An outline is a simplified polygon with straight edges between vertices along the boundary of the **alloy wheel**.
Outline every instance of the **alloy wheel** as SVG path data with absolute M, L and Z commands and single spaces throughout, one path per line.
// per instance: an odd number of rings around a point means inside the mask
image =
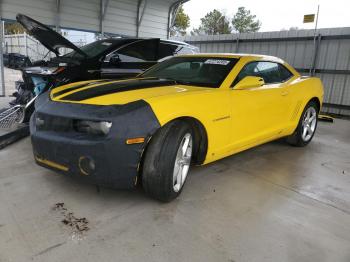
M 173 190 L 178 193 L 181 189 L 186 179 L 189 169 L 190 166 L 192 153 L 193 143 L 192 135 L 190 133 L 186 133 L 181 142 L 177 152 L 174 168 L 173 175 Z
M 302 126 L 302 138 L 304 142 L 305 142 L 309 141 L 312 137 L 315 131 L 317 122 L 317 113 L 315 108 L 313 107 L 309 107 L 305 112 L 303 117 Z

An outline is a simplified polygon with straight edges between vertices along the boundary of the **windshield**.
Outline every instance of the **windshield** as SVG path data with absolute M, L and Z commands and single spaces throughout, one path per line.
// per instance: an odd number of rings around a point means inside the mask
M 235 64 L 237 63 L 238 59 L 232 58 L 210 57 L 174 57 L 156 65 L 144 73 L 139 76 L 144 77 L 155 77 L 165 79 L 170 79 L 174 80 L 180 84 L 219 88 L 222 83 Z
M 81 47 L 80 48 L 86 55 L 87 53 L 88 58 L 91 58 L 96 56 L 102 53 L 106 50 L 113 44 L 112 41 L 107 40 L 104 40 L 100 41 L 96 41 Z M 63 56 L 63 57 L 72 58 L 83 58 L 83 56 L 77 52 L 75 51 L 73 51 L 69 53 Z

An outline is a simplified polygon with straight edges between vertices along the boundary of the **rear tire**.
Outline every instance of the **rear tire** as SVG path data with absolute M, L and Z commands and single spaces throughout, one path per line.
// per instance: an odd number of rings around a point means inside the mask
M 181 192 L 186 181 L 187 176 L 191 161 L 194 141 L 191 127 L 185 122 L 178 120 L 176 120 L 164 126 L 153 136 L 147 149 L 143 165 L 142 180 L 142 184 L 145 191 L 151 197 L 164 202 L 168 202 L 176 198 Z
M 288 137 L 287 138 L 287 142 L 292 145 L 294 146 L 301 147 L 305 146 L 309 143 L 310 143 L 316 131 L 318 120 L 318 116 L 319 110 L 318 106 L 314 101 L 310 101 L 305 107 L 301 116 L 297 127 L 293 134 Z

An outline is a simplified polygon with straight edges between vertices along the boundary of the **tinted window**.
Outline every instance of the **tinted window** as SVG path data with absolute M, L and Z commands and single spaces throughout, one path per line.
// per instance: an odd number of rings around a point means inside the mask
M 287 68 L 280 64 L 279 65 L 279 69 L 282 82 L 283 81 L 285 81 L 292 77 L 293 75 Z
M 156 59 L 156 51 L 158 43 L 157 42 L 152 40 L 153 41 L 140 41 L 130 44 L 125 47 L 120 49 L 116 52 L 119 56 L 122 62 L 136 62 L 155 61 Z
M 279 66 L 277 63 L 267 62 L 258 62 L 255 70 L 256 70 L 258 75 L 263 78 L 266 84 L 272 83 L 276 83 L 281 82 L 281 80 L 279 70 Z
M 191 49 L 182 45 L 171 44 L 165 43 L 160 43 L 159 54 L 159 59 L 180 54 L 191 54 L 193 53 Z
M 200 57 L 174 57 L 164 61 L 156 65 L 141 75 L 141 77 L 155 77 L 165 79 L 171 79 L 176 81 L 180 84 L 184 84 L 211 87 L 219 87 L 233 67 L 237 63 L 237 59 L 231 58 L 220 58 L 212 57 L 208 58 Z
M 241 71 L 236 78 L 233 84 L 234 85 L 236 84 L 246 76 L 253 76 L 262 77 L 264 80 L 266 84 L 278 83 L 283 82 L 290 78 L 293 74 L 283 66 L 277 63 L 271 62 L 252 62 L 248 64 L 241 70 Z
M 177 49 L 177 54 L 181 55 L 188 54 L 192 54 L 195 52 L 191 51 L 193 50 L 189 48 L 184 46 L 179 46 L 178 51 Z

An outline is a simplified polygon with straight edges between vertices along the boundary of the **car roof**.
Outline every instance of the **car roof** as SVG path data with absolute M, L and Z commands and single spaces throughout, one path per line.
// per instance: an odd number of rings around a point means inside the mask
M 196 54 L 182 55 L 180 56 L 199 57 L 208 57 L 233 58 L 238 58 L 247 57 L 253 59 L 264 60 L 281 63 L 284 63 L 284 61 L 278 57 L 265 55 L 259 54 L 252 54 L 234 53 L 200 53 Z

